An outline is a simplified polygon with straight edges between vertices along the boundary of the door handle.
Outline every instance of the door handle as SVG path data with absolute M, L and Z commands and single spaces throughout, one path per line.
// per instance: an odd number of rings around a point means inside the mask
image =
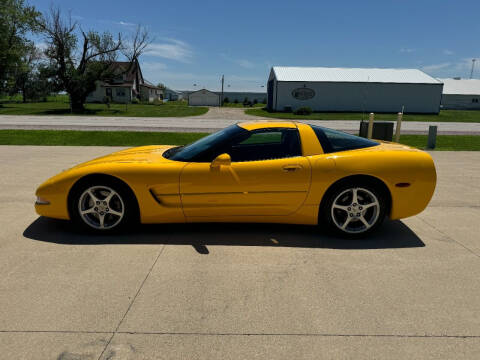
M 298 164 L 292 164 L 290 165 L 286 165 L 281 169 L 286 172 L 294 172 L 300 169 L 302 169 L 302 166 Z

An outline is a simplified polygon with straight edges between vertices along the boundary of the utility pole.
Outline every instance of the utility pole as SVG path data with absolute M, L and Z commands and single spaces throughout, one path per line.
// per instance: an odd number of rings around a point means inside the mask
M 474 59 L 476 58 L 472 59 L 472 66 L 471 70 L 470 79 L 471 79 L 473 78 L 474 68 L 475 63 L 476 59 Z
M 223 106 L 224 92 L 224 75 L 222 75 L 221 84 L 221 102 L 220 106 Z

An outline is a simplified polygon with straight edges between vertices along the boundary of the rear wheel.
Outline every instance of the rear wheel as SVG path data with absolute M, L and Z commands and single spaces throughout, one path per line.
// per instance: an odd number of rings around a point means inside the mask
M 70 199 L 70 213 L 73 221 L 83 229 L 99 233 L 109 233 L 117 231 L 133 224 L 137 217 L 137 208 L 135 199 L 128 187 L 122 183 L 110 179 L 106 180 L 90 181 L 80 185 L 75 188 Z
M 337 233 L 353 237 L 360 237 L 370 233 L 380 226 L 385 216 L 386 208 L 386 197 L 382 190 L 371 184 L 366 182 L 356 183 L 350 182 L 339 186 L 329 192 L 327 200 L 322 210 L 324 222 L 328 224 L 331 229 Z

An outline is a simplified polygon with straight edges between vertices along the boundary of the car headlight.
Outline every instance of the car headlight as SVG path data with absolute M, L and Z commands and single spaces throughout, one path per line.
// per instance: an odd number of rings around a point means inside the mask
M 39 196 L 37 196 L 36 203 L 38 205 L 47 205 L 51 203 L 46 199 Z

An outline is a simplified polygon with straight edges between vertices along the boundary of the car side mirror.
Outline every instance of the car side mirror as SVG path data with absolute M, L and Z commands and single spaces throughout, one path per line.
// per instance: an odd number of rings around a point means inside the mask
M 213 168 L 221 168 L 219 167 L 223 165 L 225 166 L 229 166 L 231 163 L 231 158 L 229 154 L 225 153 L 217 156 L 212 162 L 210 167 Z

